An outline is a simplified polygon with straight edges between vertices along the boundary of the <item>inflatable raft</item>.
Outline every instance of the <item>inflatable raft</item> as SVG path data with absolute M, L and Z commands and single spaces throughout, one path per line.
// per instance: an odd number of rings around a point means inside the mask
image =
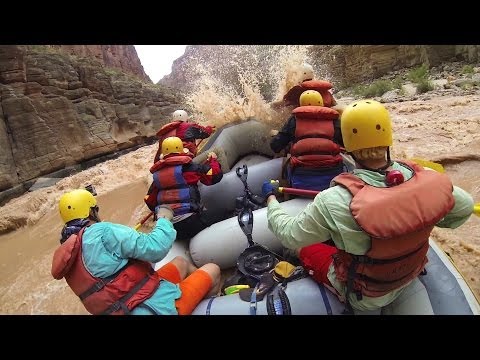
M 251 191 L 256 194 L 261 194 L 261 187 L 265 179 L 280 179 L 283 159 L 274 157 L 269 147 L 270 129 L 265 125 L 253 119 L 242 123 L 229 125 L 217 131 L 202 148 L 202 152 L 193 160 L 200 162 L 206 159 L 208 151 L 216 151 L 225 173 L 221 182 L 213 186 L 199 186 L 202 198 L 206 207 L 214 207 L 229 213 L 235 211 L 235 199 L 244 194 L 244 186 L 234 170 L 245 163 L 248 167 L 248 184 Z M 405 288 L 401 296 L 387 306 L 374 312 L 356 312 L 356 314 L 409 315 L 445 314 L 464 315 L 480 314 L 480 305 L 473 292 L 450 258 L 434 241 L 430 240 L 426 275 L 421 275 Z M 238 257 L 249 246 L 246 237 L 239 225 L 237 217 L 233 216 L 204 229 L 188 242 L 175 242 L 173 247 L 165 259 L 155 265 L 155 269 L 179 255 L 188 258 L 198 267 L 210 262 L 218 264 L 222 270 L 235 267 Z M 323 286 L 318 284 L 308 276 L 288 283 L 284 289 L 290 313 L 294 315 L 341 315 L 345 308 L 335 295 Z M 267 295 L 261 301 L 243 300 L 237 293 L 203 300 L 194 311 L 192 315 L 261 315 L 272 314 L 272 306 Z M 268 229 L 265 207 L 253 211 L 253 226 L 252 237 L 256 244 L 260 244 L 277 253 L 281 253 L 282 247 L 280 242 Z M 298 198 L 282 202 L 282 207 L 291 215 L 295 215 L 309 203 L 312 199 Z M 354 166 L 349 158 L 345 157 L 345 165 L 349 170 Z
M 446 254 L 431 240 L 430 247 L 427 255 L 429 260 L 426 267 L 426 274 L 418 277 L 409 285 L 405 288 L 403 293 L 391 304 L 375 311 L 355 311 L 355 315 L 480 315 L 480 305 L 467 283 Z M 291 315 L 343 315 L 345 307 L 332 292 L 316 282 L 311 277 L 307 277 L 287 283 L 284 291 L 288 299 Z M 255 315 L 274 315 L 267 305 L 267 296 L 257 302 L 243 301 L 237 292 L 236 294 L 215 297 L 203 300 L 196 308 L 191 315 L 252 315 L 251 308 L 255 306 Z

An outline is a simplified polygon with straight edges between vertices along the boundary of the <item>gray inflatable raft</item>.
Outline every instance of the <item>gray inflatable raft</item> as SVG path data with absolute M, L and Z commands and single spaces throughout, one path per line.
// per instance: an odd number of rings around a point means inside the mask
M 249 168 L 248 183 L 253 193 L 260 194 L 262 184 L 265 179 L 279 179 L 281 173 L 282 159 L 272 159 L 273 154 L 269 148 L 269 128 L 255 119 L 238 124 L 229 125 L 220 130 L 209 140 L 195 160 L 199 163 L 205 159 L 209 151 L 216 151 L 225 173 L 221 183 L 211 186 L 201 186 L 202 201 L 208 206 L 222 209 L 227 212 L 233 211 L 236 197 L 243 194 L 243 185 L 235 173 L 236 167 L 247 164 Z M 356 314 L 408 315 L 445 314 L 463 315 L 480 314 L 480 305 L 474 294 L 451 260 L 432 239 L 428 255 L 429 261 L 426 266 L 427 274 L 420 276 L 404 289 L 402 295 L 389 305 L 374 312 L 356 312 Z M 223 270 L 235 266 L 237 258 L 248 245 L 247 240 L 239 226 L 235 216 L 213 225 L 199 233 L 188 242 L 176 242 L 166 258 L 155 265 L 156 269 L 177 256 L 183 256 L 191 260 L 198 266 L 211 262 L 217 263 Z M 304 278 L 288 284 L 285 290 L 293 315 L 341 315 L 345 307 L 328 289 L 319 285 L 310 278 Z M 192 315 L 249 315 L 251 304 L 240 299 L 238 294 L 204 299 L 194 311 Z M 253 240 L 277 252 L 281 250 L 281 243 L 268 229 L 265 209 L 254 210 Z M 283 202 L 282 206 L 291 216 L 302 210 L 311 200 L 299 198 Z M 267 314 L 266 299 L 256 303 L 256 314 L 260 315 Z M 354 165 L 349 157 L 344 157 L 344 163 L 350 170 Z

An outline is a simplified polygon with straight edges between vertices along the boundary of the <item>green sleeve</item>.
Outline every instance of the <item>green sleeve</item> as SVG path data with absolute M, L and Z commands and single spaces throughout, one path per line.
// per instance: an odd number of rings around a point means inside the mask
M 267 212 L 268 226 L 269 228 L 281 242 L 284 247 L 292 249 L 296 249 L 316 243 L 326 241 L 330 239 L 331 235 L 327 221 L 323 214 L 328 212 L 321 211 L 325 208 L 320 196 L 317 196 L 313 202 L 308 204 L 305 209 L 295 216 L 288 215 L 282 208 L 278 201 L 274 200 L 269 203 Z
M 455 204 L 453 208 L 441 221 L 436 224 L 438 227 L 455 229 L 467 221 L 473 212 L 474 206 L 474 202 L 472 196 L 464 190 L 454 185 L 453 190 L 453 196 L 455 200 Z

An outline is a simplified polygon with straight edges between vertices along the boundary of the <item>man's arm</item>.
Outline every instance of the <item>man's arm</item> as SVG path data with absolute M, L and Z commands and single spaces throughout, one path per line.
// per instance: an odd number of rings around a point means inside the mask
M 308 204 L 305 209 L 295 216 L 290 216 L 282 208 L 280 204 L 276 199 L 274 195 L 268 197 L 267 203 L 268 207 L 267 213 L 268 227 L 281 242 L 283 246 L 292 249 L 296 249 L 319 242 L 323 242 L 332 238 L 329 224 L 333 224 L 333 220 L 328 221 L 328 213 L 327 209 L 318 195 L 314 202 Z
M 273 137 L 270 143 L 271 150 L 278 154 L 281 151 L 294 139 L 295 134 L 296 122 L 293 114 L 288 120 L 281 130 L 277 135 Z
M 214 127 L 210 126 L 205 127 L 195 123 L 189 123 L 189 128 L 185 131 L 184 138 L 187 139 L 204 139 L 209 137 L 213 131 Z
M 458 227 L 467 221 L 473 212 L 474 206 L 474 202 L 472 196 L 464 190 L 454 185 L 453 190 L 453 195 L 455 200 L 455 204 L 453 208 L 441 221 L 436 224 L 436 226 L 444 228 L 450 228 L 454 229 Z
M 198 166 L 196 170 L 200 177 L 199 180 L 202 184 L 207 185 L 212 185 L 220 182 L 223 177 L 223 173 L 220 164 L 214 156 L 209 156 L 205 164 L 196 165 Z
M 164 218 L 159 218 L 153 230 L 149 233 L 145 233 L 139 232 L 130 227 L 121 224 L 107 223 L 103 234 L 102 241 L 106 249 L 122 258 L 132 258 L 152 262 L 157 262 L 163 259 L 167 254 L 171 248 L 176 237 L 176 231 L 170 221 Z

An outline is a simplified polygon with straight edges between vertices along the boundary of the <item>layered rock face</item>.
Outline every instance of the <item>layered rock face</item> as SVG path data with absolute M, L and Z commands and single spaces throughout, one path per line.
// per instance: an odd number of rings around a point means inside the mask
M 169 120 L 171 113 L 180 106 L 177 94 L 167 87 L 153 84 L 144 73 L 133 46 L 133 51 L 126 46 L 78 46 L 70 47 L 79 55 L 98 54 L 93 57 L 71 55 L 48 46 L 0 46 L 0 192 L 45 174 L 94 158 L 138 145 L 154 139 L 156 131 Z M 135 75 L 126 75 L 122 70 L 106 66 L 107 63 L 117 65 Z M 96 60 L 101 54 L 103 61 Z
M 94 58 L 107 67 L 112 67 L 120 69 L 127 73 L 135 75 L 147 82 L 151 82 L 150 78 L 145 73 L 134 46 L 130 45 L 46 45 L 49 47 L 60 50 L 69 54 L 83 57 Z
M 347 45 L 339 46 L 312 46 L 310 51 L 312 57 L 325 64 L 336 83 L 352 84 L 375 79 L 395 70 L 426 64 L 430 66 L 436 66 L 443 62 L 461 61 L 476 62 L 480 60 L 480 45 Z
M 443 62 L 464 61 L 473 63 L 480 61 L 480 45 L 315 45 L 308 48 L 311 62 L 324 68 L 335 84 L 351 85 L 358 83 L 375 79 L 384 75 L 389 72 L 408 67 L 414 67 L 425 63 L 430 66 L 436 66 Z M 213 55 L 220 50 L 225 51 L 221 46 L 207 45 L 198 45 L 194 46 L 187 46 L 185 54 L 174 62 L 172 68 L 172 73 L 160 80 L 160 84 L 168 85 L 183 91 L 188 89 L 195 77 L 195 72 L 192 65 L 200 59 L 203 64 L 210 67 L 218 67 L 218 56 Z M 256 46 L 251 46 L 252 54 L 264 51 L 268 53 L 270 46 Z M 238 45 L 231 48 L 239 47 L 246 48 Z M 271 64 L 265 64 L 267 68 Z

